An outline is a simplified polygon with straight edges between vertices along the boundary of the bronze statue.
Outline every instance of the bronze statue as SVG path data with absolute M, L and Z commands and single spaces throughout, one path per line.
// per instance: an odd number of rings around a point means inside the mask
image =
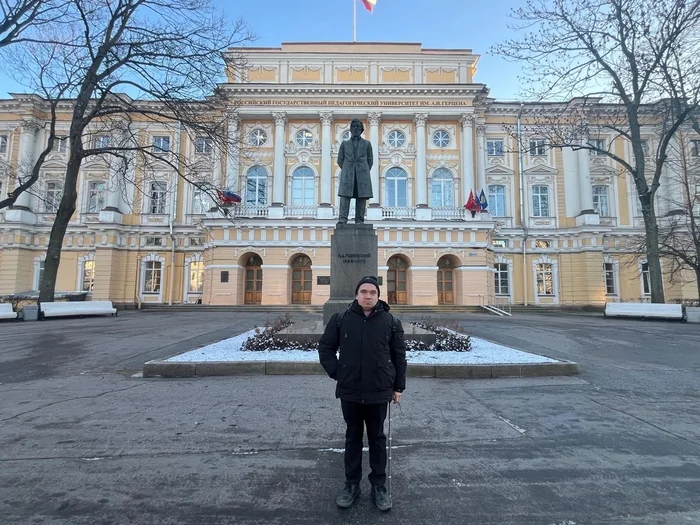
M 341 170 L 338 194 L 340 198 L 339 213 L 339 224 L 347 224 L 351 197 L 356 199 L 355 214 L 355 223 L 364 223 L 367 200 L 373 196 L 370 172 L 374 160 L 371 142 L 360 137 L 365 128 L 359 119 L 353 119 L 350 126 L 351 138 L 342 142 L 339 149 L 337 162 Z

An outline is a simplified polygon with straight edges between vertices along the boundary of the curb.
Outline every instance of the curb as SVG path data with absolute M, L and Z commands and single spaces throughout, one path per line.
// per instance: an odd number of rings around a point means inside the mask
M 233 362 L 171 362 L 159 360 L 153 360 L 144 364 L 143 377 L 182 378 L 213 376 L 264 375 L 323 375 L 326 373 L 318 362 L 243 361 Z M 560 361 L 552 363 L 461 365 L 408 364 L 407 377 L 415 377 L 445 379 L 480 379 L 516 377 L 570 376 L 579 374 L 578 364 L 570 361 Z

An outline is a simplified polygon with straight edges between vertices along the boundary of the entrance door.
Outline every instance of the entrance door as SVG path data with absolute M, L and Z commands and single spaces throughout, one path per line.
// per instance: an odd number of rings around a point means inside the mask
M 446 257 L 442 257 L 438 262 L 437 282 L 438 304 L 443 305 L 454 305 L 454 265 L 450 258 Z
M 407 299 L 407 276 L 408 264 L 404 259 L 398 256 L 392 256 L 388 262 L 387 285 L 388 304 L 400 304 L 398 305 L 408 304 Z
M 261 304 L 262 292 L 262 280 L 263 274 L 261 266 L 262 266 L 262 261 L 260 257 L 256 255 L 252 255 L 247 261 L 245 267 L 245 289 L 244 304 Z
M 311 304 L 312 278 L 311 262 L 310 258 L 304 255 L 298 255 L 292 263 L 292 304 Z

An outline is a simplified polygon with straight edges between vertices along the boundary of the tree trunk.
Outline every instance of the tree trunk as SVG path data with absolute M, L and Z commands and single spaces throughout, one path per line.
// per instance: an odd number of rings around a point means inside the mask
M 651 208 L 643 205 L 642 210 L 645 227 L 645 242 L 650 285 L 651 299 L 651 303 L 665 303 L 663 284 L 663 277 L 661 269 L 659 250 L 658 227 L 655 216 Z
M 700 301 L 700 267 L 696 267 L 695 269 L 696 277 L 696 285 L 698 289 L 698 297 Z
M 58 268 L 60 264 L 62 245 L 69 222 L 76 208 L 77 194 L 77 180 L 81 159 L 71 156 L 67 167 L 62 198 L 54 221 L 49 240 L 43 275 L 40 285 L 39 303 L 54 301 Z

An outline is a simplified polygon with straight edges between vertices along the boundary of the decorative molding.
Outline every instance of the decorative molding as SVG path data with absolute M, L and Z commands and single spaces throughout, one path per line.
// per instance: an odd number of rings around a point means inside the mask
M 288 120 L 287 118 L 287 114 L 284 112 L 274 112 L 276 113 L 272 113 L 272 115 L 275 121 L 275 125 L 278 126 L 285 126 Z
M 462 113 L 460 117 L 460 123 L 463 129 L 467 127 L 473 128 L 475 124 L 477 116 L 473 114 L 463 113 Z
M 302 254 L 307 256 L 312 259 L 316 257 L 316 248 L 307 248 L 300 246 L 296 248 L 285 248 L 285 257 L 289 257 L 296 254 Z
M 384 257 L 387 261 L 392 255 L 403 255 L 410 256 L 411 259 L 415 258 L 415 249 L 406 249 L 399 247 L 391 249 L 384 249 Z
M 368 124 L 371 126 L 377 126 L 380 124 L 381 120 L 382 113 L 380 112 L 369 112 L 368 115 Z
M 333 118 L 333 113 L 331 112 L 322 112 L 318 115 L 320 116 L 320 120 L 323 126 L 328 126 L 332 125 L 334 119 Z
M 417 127 L 425 127 L 426 124 L 428 119 L 428 114 L 426 113 L 418 113 L 414 115 L 414 123 L 415 123 Z

